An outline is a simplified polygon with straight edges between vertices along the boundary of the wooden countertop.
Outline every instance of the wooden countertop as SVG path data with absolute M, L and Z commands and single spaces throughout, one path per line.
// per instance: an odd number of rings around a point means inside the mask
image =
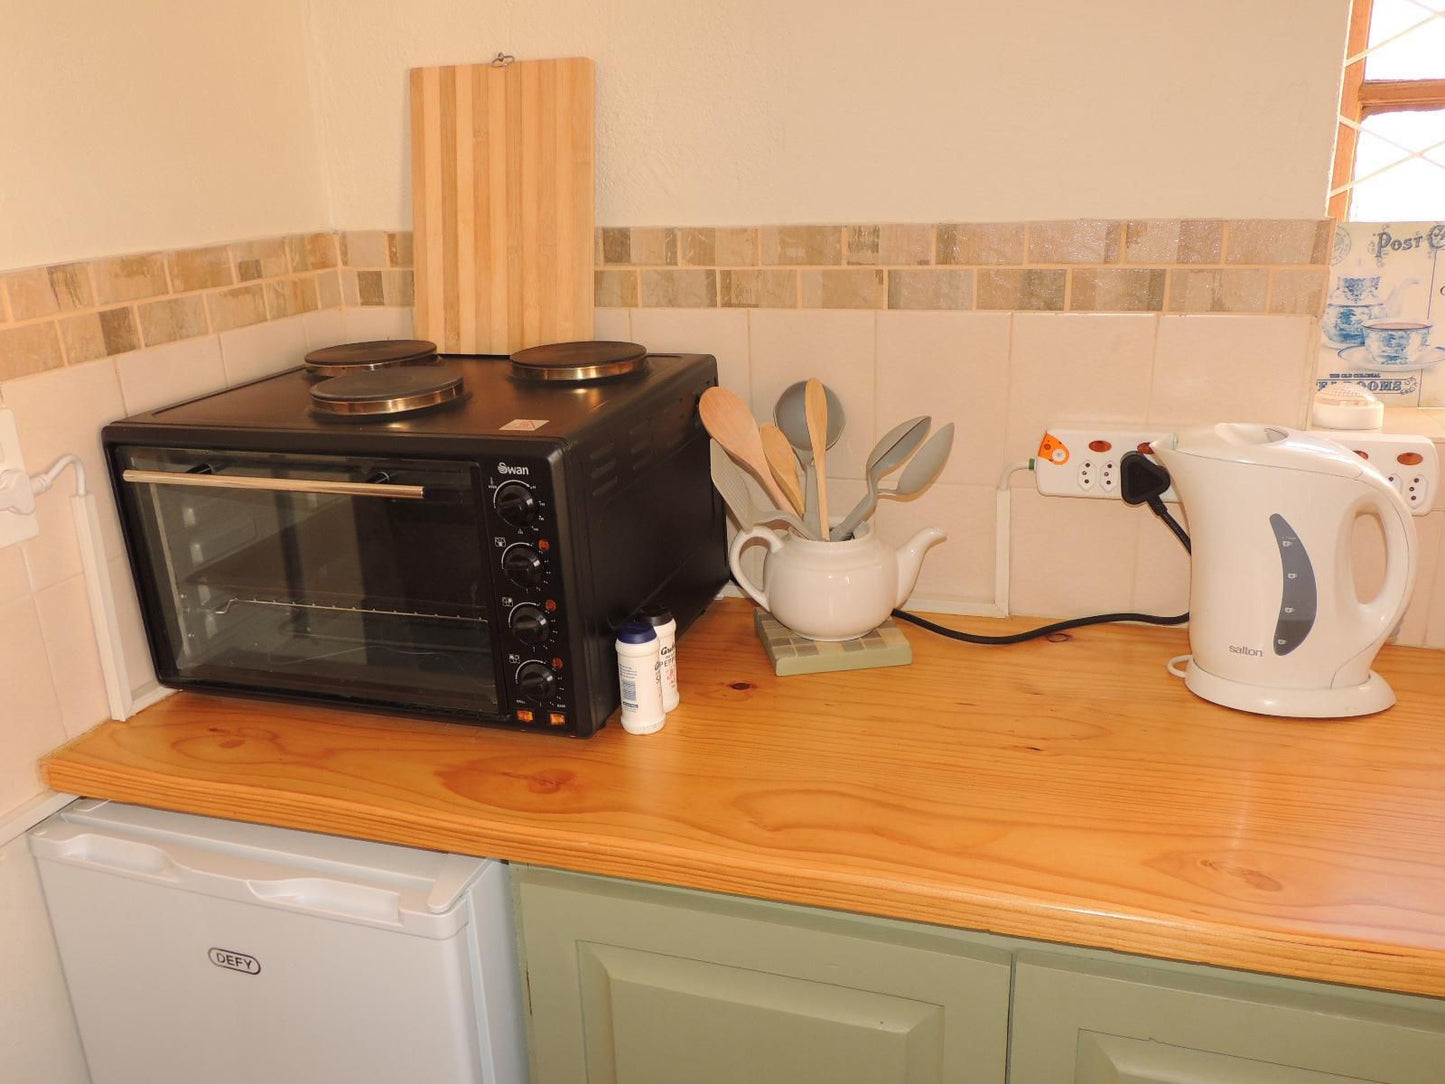
M 751 606 L 730 599 L 716 604 L 679 643 L 682 704 L 658 735 L 631 737 L 615 724 L 586 741 L 244 700 L 177 694 L 124 723 L 104 723 L 43 762 L 47 783 L 70 793 L 610 875 L 1301 977 L 1445 997 L 1445 654 L 1392 647 L 1378 661 L 1401 703 L 1377 717 L 1330 722 L 1280 720 L 1234 712 L 1199 701 L 1164 671 L 1164 660 L 1187 649 L 1183 631 L 1120 626 L 1080 630 L 1063 642 L 980 649 L 908 628 L 916 663 L 906 668 L 776 679 L 751 631 Z

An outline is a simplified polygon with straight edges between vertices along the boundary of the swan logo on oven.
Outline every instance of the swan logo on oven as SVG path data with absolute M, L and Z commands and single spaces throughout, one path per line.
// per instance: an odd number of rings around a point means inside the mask
M 219 967 L 252 975 L 259 974 L 261 967 L 257 959 L 247 954 L 232 951 L 214 947 L 208 950 L 208 956 L 212 964 Z
M 504 475 L 519 475 L 526 476 L 530 474 L 530 469 L 525 466 L 511 466 L 505 463 L 497 463 L 497 472 Z

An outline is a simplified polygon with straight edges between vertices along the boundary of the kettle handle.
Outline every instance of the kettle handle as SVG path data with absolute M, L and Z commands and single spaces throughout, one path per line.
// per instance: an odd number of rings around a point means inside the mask
M 729 550 L 729 566 L 735 580 L 744 592 L 765 610 L 770 610 L 766 590 L 752 583 L 743 571 L 740 558 L 743 546 L 749 541 L 756 538 L 766 542 L 771 552 L 777 552 L 783 545 L 775 532 L 758 524 L 745 531 L 740 531 L 734 538 Z
M 1367 470 L 1361 477 L 1371 488 L 1372 492 L 1356 509 L 1362 512 L 1375 512 L 1382 524 L 1385 542 L 1385 580 L 1374 598 L 1362 604 L 1362 617 L 1375 634 L 1388 634 L 1402 618 L 1408 606 L 1416 575 L 1416 531 L 1412 516 L 1403 499 L 1390 483 L 1375 471 Z

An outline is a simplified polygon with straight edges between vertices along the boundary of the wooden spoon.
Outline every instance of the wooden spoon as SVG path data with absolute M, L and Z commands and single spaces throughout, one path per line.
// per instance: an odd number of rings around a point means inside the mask
M 721 387 L 711 387 L 704 392 L 699 403 L 699 412 L 705 428 L 724 450 L 759 482 L 778 508 L 791 507 L 788 498 L 773 478 L 767 462 L 757 424 L 747 406 L 736 394 Z
M 820 534 L 825 539 L 829 537 L 830 526 L 826 480 L 826 461 L 828 426 L 828 412 L 825 392 L 822 383 L 815 379 L 811 379 L 806 382 L 805 397 L 805 411 L 811 443 L 817 481 Z
M 797 471 L 798 464 L 791 443 L 776 425 L 764 424 L 759 430 L 765 455 L 773 476 L 786 495 L 793 509 L 799 516 L 804 512 L 804 500 L 802 491 L 799 485 Z

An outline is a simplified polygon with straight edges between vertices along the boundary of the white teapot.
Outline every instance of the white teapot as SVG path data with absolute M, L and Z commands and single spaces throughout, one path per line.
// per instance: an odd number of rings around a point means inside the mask
M 947 537 L 940 528 L 923 528 L 896 552 L 880 541 L 866 523 L 851 540 L 842 542 L 815 541 L 788 534 L 782 537 L 766 527 L 756 526 L 735 536 L 729 552 L 730 569 L 742 590 L 790 630 L 806 638 L 822 641 L 840 641 L 856 638 L 878 627 L 910 594 L 928 548 Z M 763 567 L 763 587 L 753 583 L 742 569 L 740 557 L 744 544 L 753 539 L 763 540 L 770 548 Z

